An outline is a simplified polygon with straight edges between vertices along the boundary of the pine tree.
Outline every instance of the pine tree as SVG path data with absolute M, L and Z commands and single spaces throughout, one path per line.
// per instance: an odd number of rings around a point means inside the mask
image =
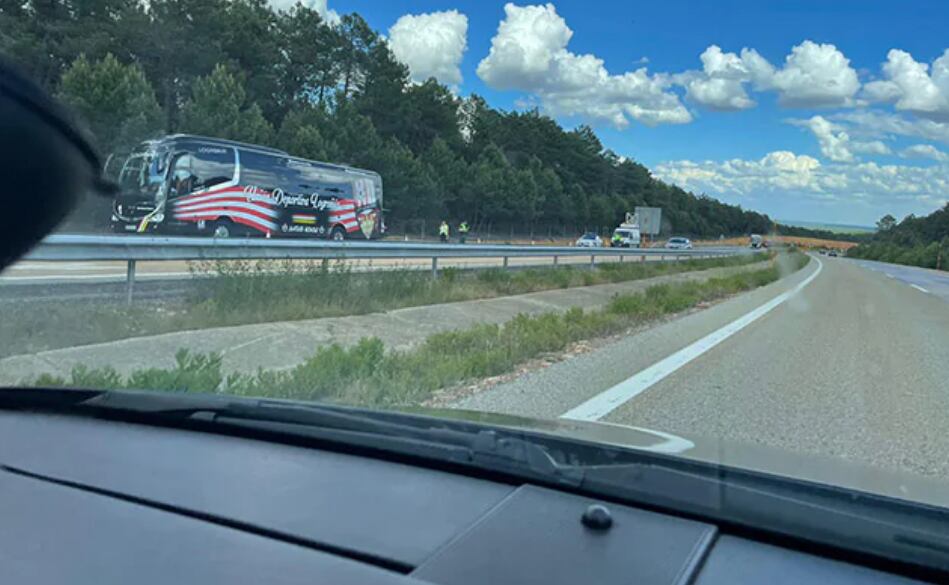
M 161 112 L 151 86 L 138 66 L 121 64 L 113 55 L 109 54 L 100 61 L 92 62 L 80 55 L 63 75 L 60 85 L 59 97 L 76 111 L 88 127 L 101 151 L 106 154 L 129 148 L 142 140 L 158 133 L 161 127 Z
M 231 139 L 260 144 L 269 144 L 273 138 L 273 129 L 264 117 L 260 107 L 255 103 L 247 103 L 246 92 L 240 78 L 228 71 L 226 67 L 218 64 L 210 75 L 196 80 L 193 85 L 191 98 L 182 109 L 181 130 L 185 132 L 221 138 Z

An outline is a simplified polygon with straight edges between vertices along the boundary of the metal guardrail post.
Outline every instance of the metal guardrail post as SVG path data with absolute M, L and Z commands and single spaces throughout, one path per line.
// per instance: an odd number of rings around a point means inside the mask
M 432 257 L 432 278 L 437 280 L 438 276 L 438 262 L 437 264 L 438 258 L 436 257 Z
M 128 260 L 127 265 L 127 280 L 126 301 L 128 305 L 132 305 L 136 268 L 136 260 Z
M 509 258 L 508 256 L 504 256 L 503 259 L 503 268 L 506 269 L 508 268 L 509 262 Z
M 556 266 L 558 265 L 558 261 L 559 257 L 556 255 L 554 255 L 553 258 L 553 265 Z
M 591 269 L 595 267 L 595 255 L 591 254 L 590 261 L 590 267 Z
M 641 255 L 641 260 L 642 262 L 646 262 L 646 255 L 644 254 Z

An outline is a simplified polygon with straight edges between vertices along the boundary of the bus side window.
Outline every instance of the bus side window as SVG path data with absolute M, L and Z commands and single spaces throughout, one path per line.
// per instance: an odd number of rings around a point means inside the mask
M 185 153 L 176 156 L 172 164 L 170 175 L 170 196 L 175 197 L 185 195 L 193 191 L 194 177 L 192 173 L 192 155 Z
M 192 155 L 192 175 L 194 179 L 191 191 L 205 189 L 233 180 L 235 171 L 234 152 L 232 148 L 200 147 Z
M 267 191 L 278 189 L 286 190 L 291 187 L 286 182 L 286 170 L 281 164 L 280 158 L 272 155 L 242 150 L 240 154 L 241 162 L 241 172 L 240 183 L 245 186 L 252 185 Z

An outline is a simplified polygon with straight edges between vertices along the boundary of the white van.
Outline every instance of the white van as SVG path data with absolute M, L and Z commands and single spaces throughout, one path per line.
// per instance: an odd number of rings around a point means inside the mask
M 627 248 L 634 247 L 640 247 L 641 243 L 641 235 L 638 227 L 628 227 L 620 226 L 614 230 L 613 237 L 610 244 L 614 247 L 623 247 Z

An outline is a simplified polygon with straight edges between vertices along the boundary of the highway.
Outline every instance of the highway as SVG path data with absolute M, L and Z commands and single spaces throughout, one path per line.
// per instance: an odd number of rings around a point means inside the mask
M 949 277 L 945 271 L 939 271 L 866 260 L 853 260 L 859 265 L 882 274 L 888 278 L 892 278 L 907 284 L 921 292 L 939 296 L 949 302 Z
M 802 454 L 841 458 L 871 467 L 942 478 L 949 477 L 949 303 L 949 274 L 914 268 L 815 256 L 809 265 L 797 273 L 765 287 L 653 327 L 636 332 L 454 403 L 454 407 L 544 418 L 562 417 L 640 427 L 691 437 L 776 448 Z

